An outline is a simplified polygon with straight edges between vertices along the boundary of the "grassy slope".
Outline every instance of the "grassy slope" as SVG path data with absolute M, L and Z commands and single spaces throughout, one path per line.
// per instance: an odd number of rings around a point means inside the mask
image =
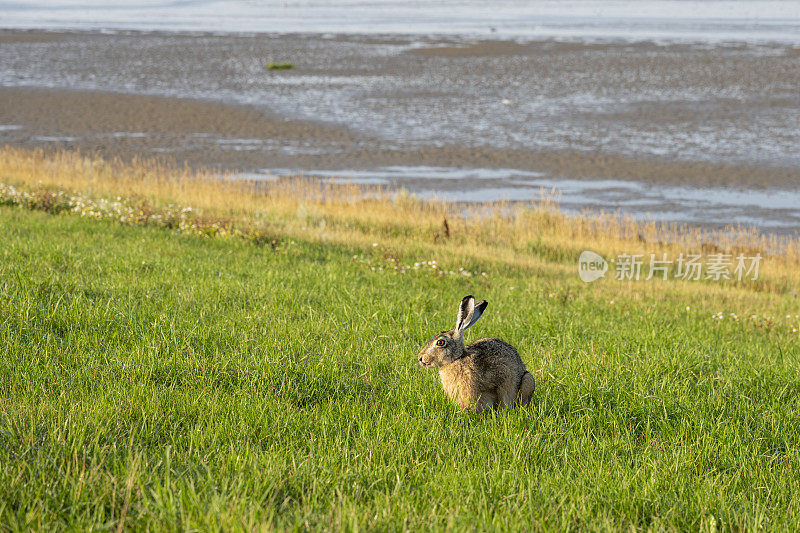
M 686 283 L 576 283 L 571 260 L 532 272 L 522 268 L 497 269 L 485 277 L 438 276 L 429 271 L 374 271 L 352 260 L 354 254 L 379 257 L 381 247 L 362 249 L 298 239 L 275 250 L 236 239 L 207 239 L 137 226 L 0 207 L 0 524 L 0 529 L 118 527 L 169 525 L 182 528 L 325 527 L 360 526 L 388 528 L 429 526 L 582 528 L 651 527 L 800 527 L 800 491 L 798 337 L 738 322 L 710 320 L 713 311 L 759 310 L 784 313 L 797 305 L 790 297 L 697 290 L 693 299 Z M 430 335 L 451 326 L 458 301 L 467 292 L 490 301 L 489 311 L 468 337 L 499 336 L 517 346 L 537 381 L 537 396 L 529 408 L 482 417 L 456 411 L 439 390 L 436 374 L 416 367 L 415 352 Z M 561 299 L 566 284 L 574 297 Z

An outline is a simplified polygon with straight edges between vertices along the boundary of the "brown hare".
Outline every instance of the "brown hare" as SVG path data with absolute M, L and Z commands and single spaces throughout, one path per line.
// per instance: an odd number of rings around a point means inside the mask
M 483 338 L 465 347 L 462 333 L 477 322 L 488 304 L 485 300 L 477 304 L 471 294 L 461 301 L 454 330 L 442 332 L 431 339 L 421 350 L 418 355 L 419 364 L 425 368 L 438 367 L 442 386 L 446 394 L 462 409 L 473 405 L 479 412 L 502 406 L 507 408 L 513 405 L 523 405 L 529 402 L 535 390 L 535 380 L 527 370 L 516 349 L 498 338 Z

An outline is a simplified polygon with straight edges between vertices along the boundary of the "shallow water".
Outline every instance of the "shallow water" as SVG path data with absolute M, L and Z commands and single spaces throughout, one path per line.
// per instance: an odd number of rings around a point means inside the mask
M 338 182 L 402 187 L 424 198 L 436 198 L 455 202 L 532 201 L 547 200 L 556 202 L 563 210 L 574 213 L 584 211 L 622 212 L 644 220 L 665 220 L 711 228 L 741 225 L 757 225 L 765 232 L 781 234 L 794 233 L 800 225 L 800 190 L 772 189 L 767 190 L 707 188 L 656 185 L 620 180 L 576 180 L 548 178 L 540 173 L 511 169 L 470 169 L 443 167 L 406 167 L 395 166 L 372 169 L 344 170 L 304 170 L 293 168 L 264 169 L 236 177 L 253 180 L 273 180 L 278 177 L 300 175 Z

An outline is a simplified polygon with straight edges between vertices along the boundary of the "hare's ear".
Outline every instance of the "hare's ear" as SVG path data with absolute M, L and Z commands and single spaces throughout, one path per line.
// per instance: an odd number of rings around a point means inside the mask
M 459 338 L 461 334 L 469 325 L 475 309 L 474 297 L 471 294 L 462 299 L 457 316 L 454 331 L 454 337 Z
M 471 318 L 469 322 L 463 329 L 467 329 L 476 323 L 482 315 L 488 305 L 488 303 L 485 299 L 474 306 L 474 310 Z

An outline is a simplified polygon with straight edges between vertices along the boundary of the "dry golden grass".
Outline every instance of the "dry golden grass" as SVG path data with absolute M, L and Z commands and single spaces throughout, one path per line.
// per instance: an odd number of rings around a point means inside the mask
M 614 214 L 567 215 L 559 211 L 553 196 L 545 193 L 539 202 L 513 204 L 500 202 L 474 207 L 434 200 L 426 202 L 404 192 L 376 187 L 293 178 L 264 182 L 237 180 L 228 174 L 187 168 L 171 168 L 150 160 L 139 160 L 129 163 L 88 158 L 73 152 L 49 154 L 6 147 L 0 151 L 0 182 L 30 190 L 40 188 L 79 192 L 97 198 L 122 197 L 155 205 L 178 204 L 233 225 L 253 227 L 279 235 L 364 247 L 378 241 L 385 247 L 412 251 L 418 256 L 435 256 L 461 264 L 472 259 L 496 266 L 545 270 L 569 279 L 574 278 L 576 260 L 581 250 L 590 249 L 610 258 L 622 253 L 676 257 L 679 253 L 725 253 L 763 256 L 759 283 L 750 284 L 748 291 L 784 293 L 800 285 L 800 241 L 794 238 L 762 235 L 752 228 L 733 227 L 715 233 L 679 225 L 637 221 L 631 217 Z M 668 290 L 688 293 L 728 291 L 734 284 L 615 284 L 614 291 Z

